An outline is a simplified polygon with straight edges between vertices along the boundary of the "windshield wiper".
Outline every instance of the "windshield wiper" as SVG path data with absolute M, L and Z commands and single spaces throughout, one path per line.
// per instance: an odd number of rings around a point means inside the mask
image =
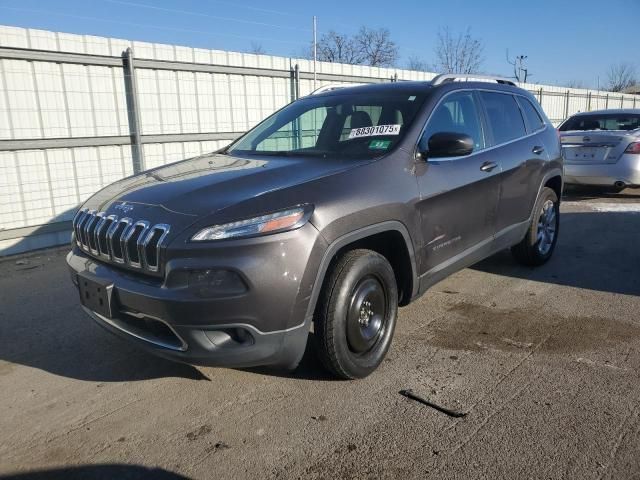
M 299 151 L 266 151 L 244 150 L 240 150 L 236 152 L 241 155 L 264 156 L 281 156 L 285 157 L 300 156 L 310 156 L 327 155 L 324 153 L 313 152 Z

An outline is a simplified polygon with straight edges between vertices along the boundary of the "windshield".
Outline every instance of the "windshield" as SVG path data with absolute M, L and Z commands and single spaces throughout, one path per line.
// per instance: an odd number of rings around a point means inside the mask
M 293 103 L 273 115 L 243 136 L 229 148 L 228 152 L 232 154 L 261 155 L 294 155 L 339 158 L 375 158 L 388 152 L 400 142 L 416 115 L 425 98 L 425 93 L 403 93 L 395 91 L 357 94 L 339 94 L 328 96 L 307 97 Z
M 560 131 L 570 131 L 607 130 L 626 131 L 634 130 L 640 128 L 640 114 L 595 114 L 591 115 L 581 115 L 570 118 L 563 124 L 559 128 Z

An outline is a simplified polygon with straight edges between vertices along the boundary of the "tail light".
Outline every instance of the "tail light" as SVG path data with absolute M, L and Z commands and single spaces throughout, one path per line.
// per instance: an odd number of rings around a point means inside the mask
M 625 153 L 636 154 L 640 154 L 640 142 L 635 142 L 630 144 L 629 144 L 625 151 Z

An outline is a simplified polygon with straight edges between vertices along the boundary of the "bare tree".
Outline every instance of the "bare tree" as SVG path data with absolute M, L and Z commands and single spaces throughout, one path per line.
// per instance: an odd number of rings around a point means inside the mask
M 355 64 L 363 64 L 363 58 L 357 44 L 354 39 L 345 34 L 338 33 L 332 30 L 322 35 L 318 42 L 317 47 L 317 52 L 318 60 L 328 62 Z
M 386 29 L 372 29 L 363 26 L 355 36 L 351 36 L 332 30 L 322 35 L 317 44 L 317 56 L 320 61 L 351 64 L 376 66 L 380 67 L 393 65 L 398 59 L 398 49 L 395 43 L 390 39 L 390 32 Z M 308 58 L 312 58 L 312 48 L 303 55 Z
M 260 55 L 264 55 L 266 52 L 262 45 L 260 43 L 253 41 L 252 40 L 251 45 L 249 52 L 253 54 Z
M 428 63 L 419 57 L 415 56 L 410 56 L 407 61 L 406 66 L 407 70 L 420 71 L 427 71 L 431 68 Z
M 398 58 L 398 46 L 391 40 L 389 30 L 385 28 L 373 29 L 362 26 L 354 39 L 357 47 L 362 57 L 363 62 L 367 65 L 378 67 L 386 67 L 393 66 L 396 62 Z
M 611 65 L 607 74 L 608 80 L 608 90 L 615 92 L 620 92 L 629 87 L 634 85 L 639 81 L 636 77 L 636 70 L 634 65 L 625 62 L 621 62 L 617 64 Z
M 439 30 L 438 37 L 435 49 L 436 63 L 436 68 L 443 73 L 458 73 L 469 74 L 478 72 L 484 60 L 483 54 L 484 48 L 482 41 L 472 36 L 470 27 L 463 33 L 453 33 L 448 26 Z

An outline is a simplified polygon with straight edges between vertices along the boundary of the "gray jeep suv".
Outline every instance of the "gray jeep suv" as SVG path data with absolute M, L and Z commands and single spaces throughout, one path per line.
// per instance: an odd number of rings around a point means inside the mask
M 549 259 L 557 242 L 563 167 L 557 133 L 532 96 L 508 80 L 474 77 L 473 82 L 443 74 L 430 82 L 399 82 L 340 89 L 303 98 L 281 109 L 222 151 L 163 166 L 117 182 L 92 195 L 75 216 L 73 247 L 67 258 L 84 310 L 104 328 L 164 357 L 189 363 L 238 367 L 265 365 L 294 368 L 302 358 L 310 331 L 323 365 L 338 378 L 366 377 L 380 364 L 390 346 L 399 307 L 408 304 L 446 276 L 510 246 L 517 260 L 527 265 L 540 265 Z

